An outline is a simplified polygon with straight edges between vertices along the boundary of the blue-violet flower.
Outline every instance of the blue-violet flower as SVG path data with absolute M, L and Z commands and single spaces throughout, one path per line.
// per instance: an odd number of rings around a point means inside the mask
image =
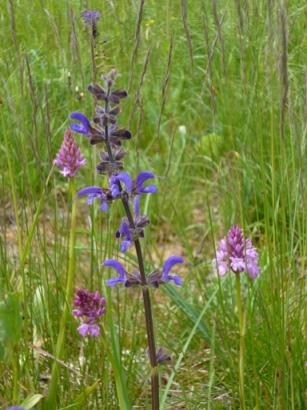
M 110 125 L 108 129 L 108 135 L 106 135 L 104 128 L 98 125 L 98 124 L 92 127 L 88 118 L 83 114 L 79 112 L 74 112 L 70 114 L 70 118 L 81 122 L 81 125 L 74 123 L 70 124 L 71 129 L 76 132 L 85 135 L 86 137 L 90 137 L 90 144 L 94 145 L 105 142 L 107 140 L 115 146 L 120 147 L 122 139 L 126 140 L 131 138 L 131 132 L 120 126 L 116 126 L 113 124 Z
M 130 227 L 128 218 L 126 217 L 123 218 L 119 229 L 116 233 L 116 238 L 122 238 L 123 240 L 120 246 L 123 253 L 133 244 L 134 237 L 138 237 L 143 238 L 144 236 L 144 228 L 150 224 L 150 222 L 146 215 L 140 215 L 140 211 L 139 206 L 140 195 L 136 195 L 134 199 L 134 214 L 133 218 L 134 226 L 133 228 Z
M 166 260 L 163 266 L 161 281 L 164 283 L 169 282 L 167 281 L 173 280 L 175 284 L 179 286 L 182 285 L 182 281 L 180 277 L 175 275 L 169 275 L 169 272 L 175 264 L 182 263 L 184 262 L 183 258 L 179 256 L 172 256 Z
M 145 187 L 143 186 L 144 182 L 155 177 L 155 175 L 149 171 L 141 171 L 133 182 L 133 191 L 136 195 L 137 194 L 156 193 L 158 189 L 155 184 L 150 184 L 149 186 Z
M 130 273 L 127 272 L 121 263 L 115 260 L 111 259 L 104 261 L 103 265 L 107 267 L 110 267 L 114 269 L 118 272 L 119 276 L 117 278 L 113 278 L 108 280 L 107 283 L 108 286 L 114 286 L 118 283 L 122 283 L 125 287 L 129 287 L 136 286 L 142 284 L 142 282 L 140 274 L 138 271 L 134 270 Z
M 132 244 L 133 242 L 133 236 L 129 227 L 128 223 L 124 220 L 121 225 L 119 229 L 116 233 L 116 237 L 119 238 L 124 238 L 120 245 L 121 251 L 122 252 L 124 253 Z
M 93 11 L 85 11 L 81 13 L 81 15 L 83 19 L 84 24 L 89 25 L 91 25 L 96 24 L 97 20 L 101 17 L 101 14 L 99 10 L 95 10 Z
M 77 194 L 77 197 L 84 196 L 82 195 L 87 195 L 87 201 L 89 205 L 92 205 L 94 198 L 98 198 L 100 201 L 100 208 L 103 212 L 107 212 L 108 210 L 108 203 L 110 203 L 111 202 L 113 198 L 110 190 L 106 188 L 102 188 L 93 186 L 95 187 L 89 187 L 81 189 Z
M 128 192 L 131 192 L 132 188 L 132 181 L 128 173 L 124 172 L 110 176 L 110 187 L 112 194 L 113 198 L 115 199 L 119 196 L 120 192 L 119 187 L 119 182 L 123 182 L 126 186 Z
M 92 135 L 91 134 L 91 127 L 89 119 L 83 114 L 79 112 L 74 112 L 70 114 L 70 118 L 73 119 L 80 121 L 82 125 L 73 123 L 74 124 L 70 124 L 71 129 L 76 132 L 88 136 Z
M 169 275 L 169 273 L 172 268 L 175 264 L 182 263 L 184 262 L 183 258 L 179 256 L 175 255 L 176 256 L 169 257 L 164 263 L 162 271 L 156 270 L 151 273 L 148 277 L 147 281 L 148 285 L 151 285 L 158 288 L 159 284 L 163 284 L 173 280 L 175 284 L 179 286 L 182 285 L 182 280 L 179 276 L 173 275 Z
M 157 363 L 160 364 L 161 364 L 172 361 L 171 360 L 171 356 L 167 353 L 165 352 L 164 348 L 160 347 L 160 348 L 156 350 L 156 355 Z M 150 358 L 149 351 L 148 349 L 147 352 L 147 357 Z
M 120 283 L 125 284 L 127 280 L 127 273 L 125 269 L 121 263 L 117 261 L 112 259 L 107 259 L 103 264 L 104 266 L 113 268 L 114 269 L 117 271 L 119 276 L 116 278 L 109 279 L 107 282 L 108 286 L 114 286 L 118 283 Z
M 24 408 L 16 406 L 12 406 L 14 407 L 10 407 L 5 410 L 26 410 Z

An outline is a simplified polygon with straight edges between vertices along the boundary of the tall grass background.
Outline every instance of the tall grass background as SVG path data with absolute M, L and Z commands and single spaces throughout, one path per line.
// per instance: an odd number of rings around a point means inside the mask
M 115 66 L 118 71 L 117 86 L 128 88 L 129 96 L 122 105 L 120 123 L 129 127 L 133 135 L 125 167 L 133 176 L 139 170 L 150 169 L 158 176 L 159 193 L 147 200 L 146 211 L 152 223 L 144 243 L 148 269 L 160 266 L 167 257 L 175 253 L 183 256 L 187 262 L 181 273 L 184 282 L 181 288 L 168 285 L 153 293 L 157 344 L 165 347 L 172 355 L 172 364 L 160 368 L 162 409 L 239 409 L 238 351 L 239 343 L 234 274 L 220 280 L 211 265 L 219 241 L 233 223 L 239 224 L 257 247 L 260 254 L 261 275 L 254 283 L 244 276 L 242 290 L 245 313 L 245 397 L 247 409 L 307 409 L 307 390 L 306 215 L 307 45 L 307 7 L 304 1 L 263 0 L 179 1 L 62 1 L 46 0 L 27 2 L 7 0 L 0 11 L 1 153 L 0 319 L 5 323 L 5 306 L 12 306 L 11 328 L 0 331 L 0 409 L 32 397 L 38 409 L 43 408 L 49 382 L 65 295 L 71 203 L 67 183 L 52 166 L 72 111 L 93 112 L 92 99 L 85 89 L 96 74 L 98 83 L 102 73 Z M 104 324 L 108 344 L 108 323 L 112 323 L 117 331 L 121 362 L 125 371 L 131 407 L 149 408 L 149 366 L 147 362 L 143 309 L 138 290 L 119 288 L 111 292 L 105 288 L 106 270 L 97 267 L 109 256 L 118 256 L 119 246 L 114 237 L 121 215 L 120 207 L 113 205 L 109 217 L 79 198 L 78 205 L 75 288 L 99 289 L 108 299 L 108 318 Z M 113 374 L 102 340 L 82 340 L 76 330 L 78 321 L 70 314 L 67 324 L 66 341 L 56 408 L 117 409 L 118 404 Z M 82 136 L 77 140 L 89 164 L 78 173 L 77 189 L 101 183 L 92 170 L 97 159 Z M 98 23 L 99 38 L 91 58 L 90 32 L 82 24 L 80 13 L 86 9 L 101 9 L 102 16 Z M 127 254 L 125 261 L 135 265 L 134 254 Z

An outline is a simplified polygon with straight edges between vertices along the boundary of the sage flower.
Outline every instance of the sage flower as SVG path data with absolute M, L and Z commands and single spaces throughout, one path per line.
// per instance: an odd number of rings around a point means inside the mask
M 129 225 L 124 220 L 121 225 L 119 229 L 116 233 L 116 237 L 119 238 L 124 238 L 120 245 L 121 251 L 122 252 L 124 253 L 132 244 L 133 242 L 133 238 L 130 228 L 129 230 Z
M 155 175 L 149 171 L 142 171 L 142 172 L 138 174 L 138 175 L 133 183 L 133 192 L 136 194 L 140 194 L 155 193 L 159 190 L 158 189 L 154 184 L 150 184 L 150 185 L 146 187 L 142 184 L 146 181 L 155 177 Z
M 171 356 L 167 353 L 165 352 L 164 348 L 160 347 L 160 348 L 156 350 L 156 355 L 157 363 L 160 364 L 161 364 L 172 361 L 171 360 Z M 147 352 L 147 357 L 150 358 L 149 351 L 148 349 Z
M 115 199 L 119 196 L 120 192 L 119 186 L 119 182 L 123 182 L 126 186 L 128 192 L 131 192 L 132 188 L 132 181 L 128 173 L 124 172 L 110 176 L 110 187 L 112 194 L 113 198 Z
M 122 252 L 125 252 L 132 244 L 135 236 L 136 237 L 144 238 L 144 228 L 150 224 L 150 222 L 146 215 L 140 215 L 139 205 L 140 195 L 136 195 L 134 199 L 134 214 L 133 218 L 134 226 L 133 228 L 130 227 L 128 218 L 126 217 L 122 218 L 122 221 L 120 227 L 116 233 L 116 238 L 121 238 L 122 240 L 120 247 Z
M 92 31 L 92 35 L 95 40 L 98 37 L 99 33 L 98 33 L 96 24 L 98 19 L 100 18 L 101 14 L 99 10 L 95 10 L 93 11 L 85 11 L 81 13 L 81 15 L 83 19 L 84 24 L 85 24 L 91 27 Z
M 64 138 L 61 147 L 59 151 L 56 155 L 56 159 L 52 162 L 56 165 L 63 169 L 60 172 L 64 177 L 73 178 L 76 174 L 82 165 L 86 165 L 86 161 L 79 148 L 73 136 L 73 134 L 68 128 L 64 134 Z
M 24 408 L 16 406 L 12 406 L 14 407 L 7 408 L 6 410 L 26 410 Z M 35 410 L 34 408 L 33 410 Z
M 82 19 L 83 17 L 83 22 L 88 25 L 91 25 L 96 23 L 97 21 L 101 16 L 101 14 L 99 10 L 95 10 L 93 11 L 85 11 L 81 13 Z
M 183 258 L 179 256 L 175 255 L 168 258 L 164 263 L 162 271 L 157 270 L 153 271 L 148 277 L 147 282 L 147 284 L 158 288 L 159 284 L 164 284 L 172 280 L 173 280 L 176 285 L 181 286 L 182 284 L 182 280 L 179 276 L 173 275 L 169 275 L 169 273 L 175 264 L 182 263 L 184 262 Z
M 139 272 L 135 270 L 134 270 L 130 273 L 127 272 L 121 263 L 117 261 L 112 259 L 107 259 L 103 264 L 104 266 L 114 268 L 112 269 L 116 270 L 119 276 L 115 278 L 112 278 L 107 281 L 107 285 L 111 287 L 116 285 L 118 283 L 122 283 L 125 287 L 129 287 L 136 286 L 142 284 L 141 276 Z
M 123 127 L 112 124 L 108 127 L 107 135 L 103 126 L 96 125 L 92 127 L 88 118 L 83 114 L 79 112 L 74 112 L 70 114 L 70 118 L 78 121 L 82 124 L 72 123 L 70 126 L 72 130 L 76 132 L 84 135 L 90 138 L 90 144 L 93 145 L 106 142 L 107 140 L 112 144 L 118 148 L 121 144 L 121 140 L 126 140 L 131 138 L 131 132 Z
M 111 267 L 112 269 L 116 270 L 119 276 L 116 278 L 109 279 L 107 282 L 108 286 L 114 286 L 118 283 L 120 283 L 125 284 L 127 280 L 127 273 L 125 269 L 121 263 L 117 261 L 112 259 L 108 259 L 102 264 L 107 267 Z
M 77 120 L 82 123 L 80 124 L 75 124 L 77 123 L 70 124 L 71 129 L 76 132 L 79 133 L 83 134 L 87 136 L 90 136 L 91 134 L 90 129 L 91 131 L 91 127 L 89 119 L 83 114 L 79 112 L 74 112 L 70 114 L 70 118 L 73 119 Z
M 182 285 L 182 280 L 179 276 L 173 275 L 169 275 L 170 270 L 172 269 L 175 264 L 182 263 L 184 262 L 183 258 L 179 256 L 172 256 L 166 260 L 163 266 L 162 275 L 160 280 L 164 283 L 168 282 L 172 280 L 173 280 L 175 284 L 179 286 Z
M 111 202 L 113 198 L 110 190 L 106 188 L 102 188 L 94 186 L 93 187 L 89 187 L 81 189 L 77 194 L 77 197 L 84 196 L 82 195 L 87 195 L 87 201 L 89 205 L 92 205 L 94 198 L 98 198 L 100 202 L 100 208 L 103 212 L 107 212 L 108 210 L 108 203 L 110 203 Z
M 229 229 L 227 237 L 225 237 L 221 240 L 219 249 L 216 253 L 216 258 L 214 262 L 220 276 L 224 276 L 230 268 L 235 273 L 239 273 L 244 271 L 248 273 L 251 278 L 254 279 L 260 274 L 260 269 L 258 265 L 258 258 L 259 258 L 257 250 L 253 247 L 250 239 L 244 240 L 243 234 L 241 230 L 238 226 L 234 225 Z

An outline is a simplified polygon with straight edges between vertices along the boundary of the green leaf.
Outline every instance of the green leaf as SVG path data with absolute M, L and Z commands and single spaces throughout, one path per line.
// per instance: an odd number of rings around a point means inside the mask
M 0 343 L 0 361 L 4 361 L 5 355 L 5 347 L 3 343 Z
M 97 387 L 100 381 L 100 379 L 99 379 L 96 381 L 83 392 L 75 399 L 73 403 L 78 405 L 83 404 L 86 399 Z
M 44 396 L 40 394 L 36 394 L 32 393 L 20 404 L 20 407 L 24 408 L 25 410 L 29 410 L 33 408 L 33 406 L 37 404 Z
M 5 297 L 4 301 L 0 302 L 0 341 L 5 345 L 13 346 L 20 342 L 21 336 L 22 319 L 20 312 L 20 293 L 10 293 Z
M 199 321 L 199 312 L 196 311 L 176 289 L 174 286 L 168 285 L 163 286 L 163 290 L 167 293 L 180 310 L 184 312 L 186 316 L 193 324 L 198 323 L 198 329 L 206 340 L 211 344 L 211 337 L 210 332 L 207 327 L 203 321 Z

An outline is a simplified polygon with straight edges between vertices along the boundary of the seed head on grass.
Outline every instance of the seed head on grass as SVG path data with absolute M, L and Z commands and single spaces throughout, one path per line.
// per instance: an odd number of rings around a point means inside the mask
M 99 292 L 91 293 L 87 290 L 77 290 L 76 297 L 74 305 L 80 308 L 73 310 L 73 314 L 79 317 L 88 317 L 85 323 L 78 327 L 78 331 L 81 336 L 85 337 L 88 335 L 91 337 L 98 337 L 100 334 L 100 329 L 97 324 L 93 324 L 98 318 L 104 314 L 106 310 L 105 305 L 106 301 L 105 298 L 101 298 Z
M 63 169 L 60 172 L 64 177 L 73 178 L 76 174 L 82 165 L 86 165 L 86 161 L 79 148 L 74 138 L 71 130 L 67 129 L 64 134 L 64 138 L 61 147 L 59 151 L 56 155 L 56 158 L 53 163 Z
M 243 234 L 241 230 L 238 226 L 234 225 L 229 229 L 227 237 L 225 237 L 221 240 L 220 247 L 216 254 L 215 264 L 220 276 L 224 276 L 230 268 L 235 273 L 246 271 L 253 280 L 260 274 L 260 269 L 258 265 L 258 258 L 259 258 L 257 250 L 253 247 L 250 239 L 244 240 Z

